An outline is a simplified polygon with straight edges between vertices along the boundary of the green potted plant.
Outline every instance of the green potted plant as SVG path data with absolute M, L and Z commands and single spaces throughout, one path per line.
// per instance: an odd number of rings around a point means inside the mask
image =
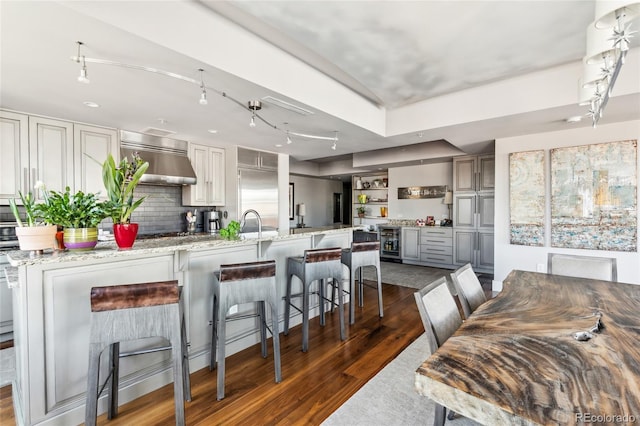
M 359 206 L 358 208 L 357 206 L 357 213 L 359 218 L 364 218 L 366 210 L 367 209 L 363 206 Z
M 126 156 L 117 164 L 110 154 L 103 164 L 102 171 L 103 183 L 107 193 L 107 211 L 113 222 L 115 239 L 120 249 L 126 249 L 132 247 L 138 232 L 138 223 L 131 223 L 131 215 L 134 210 L 141 205 L 146 197 L 142 197 L 134 201 L 134 191 L 141 178 L 149 167 L 149 163 L 143 161 L 137 154 L 132 156 L 130 161 Z
M 19 195 L 24 211 L 25 218 L 23 221 L 16 199 L 9 199 L 10 208 L 16 220 L 17 226 L 15 231 L 18 238 L 20 249 L 40 253 L 45 249 L 56 247 L 56 235 L 57 227 L 53 221 L 46 217 L 42 217 L 39 205 L 47 203 L 47 192 L 43 190 L 44 203 L 36 204 L 36 199 L 32 192 L 28 192 L 26 195 L 19 191 Z M 34 189 L 39 189 L 45 186 L 41 182 L 37 182 Z
M 64 193 L 52 191 L 48 194 L 48 202 L 38 206 L 42 216 L 64 228 L 64 245 L 67 249 L 77 251 L 94 249 L 98 240 L 98 226 L 101 221 L 108 216 L 107 202 L 99 202 L 97 194 L 79 191 L 74 194 L 70 194 L 70 190 L 67 186 Z

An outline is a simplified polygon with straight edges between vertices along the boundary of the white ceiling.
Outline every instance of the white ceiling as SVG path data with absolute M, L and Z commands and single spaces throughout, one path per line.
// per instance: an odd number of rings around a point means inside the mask
M 176 131 L 173 137 L 216 145 L 235 144 L 285 153 L 299 160 L 315 159 L 326 164 L 328 156 L 347 164 L 347 154 L 446 139 L 452 146 L 444 155 L 439 141 L 436 157 L 486 150 L 495 138 L 566 129 L 566 117 L 585 114 L 587 108 L 576 106 L 580 61 L 585 52 L 586 28 L 594 18 L 594 1 L 254 1 L 232 2 L 206 1 L 79 1 L 69 2 L 1 0 L 0 5 L 1 33 L 0 104 L 3 108 L 136 131 L 152 127 Z M 640 119 L 639 61 L 633 56 L 622 72 L 601 123 Z M 89 85 L 76 82 L 80 67 L 69 58 L 76 53 L 78 39 L 85 43 L 82 53 L 88 57 L 156 68 L 200 80 L 199 68 L 204 69 L 209 105 L 198 105 L 200 90 L 195 84 L 149 72 L 88 62 Z M 259 114 L 267 121 L 250 128 L 247 101 L 272 96 L 313 112 L 304 116 L 264 102 Z M 337 151 L 329 150 L 331 142 L 292 137 L 294 143 L 287 146 L 285 130 L 330 137 L 338 131 Z M 83 105 L 83 101 L 95 101 L 102 106 L 94 110 Z M 393 151 L 383 151 L 391 163 L 398 163 Z M 576 126 L 591 125 L 585 120 Z

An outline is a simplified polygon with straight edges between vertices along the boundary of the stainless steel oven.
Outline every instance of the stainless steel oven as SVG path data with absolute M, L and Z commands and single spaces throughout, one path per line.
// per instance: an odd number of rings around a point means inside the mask
M 398 226 L 379 226 L 380 255 L 381 259 L 387 258 L 388 259 L 401 259 L 401 228 Z

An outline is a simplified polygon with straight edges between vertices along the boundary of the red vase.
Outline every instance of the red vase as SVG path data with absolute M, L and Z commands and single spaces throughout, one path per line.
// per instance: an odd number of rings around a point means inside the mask
M 137 235 L 138 229 L 138 223 L 130 223 L 128 224 L 114 224 L 113 228 L 115 240 L 118 246 L 121 250 L 131 249 L 133 245 Z

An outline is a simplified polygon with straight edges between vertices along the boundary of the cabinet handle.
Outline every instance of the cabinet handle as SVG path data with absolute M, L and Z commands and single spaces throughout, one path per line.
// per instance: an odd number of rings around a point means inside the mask
M 442 249 L 439 249 L 431 247 L 428 250 L 431 252 L 443 252 L 446 250 Z

